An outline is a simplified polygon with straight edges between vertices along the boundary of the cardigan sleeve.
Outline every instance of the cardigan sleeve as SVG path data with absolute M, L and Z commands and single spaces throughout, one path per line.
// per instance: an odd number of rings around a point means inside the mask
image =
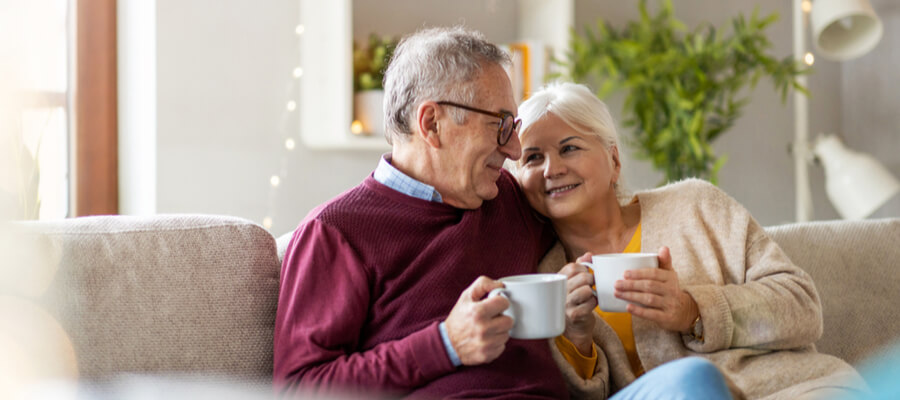
M 697 352 L 709 352 L 738 347 L 772 350 L 792 349 L 813 343 L 822 335 L 823 323 L 820 300 L 813 281 L 807 273 L 795 265 L 752 217 L 747 210 L 733 199 L 717 189 L 713 188 L 718 210 L 705 215 L 718 216 L 724 219 L 712 217 L 702 223 L 707 226 L 724 226 L 720 222 L 725 220 L 736 221 L 733 233 L 716 235 L 709 240 L 722 241 L 713 247 L 729 251 L 742 250 L 743 257 L 716 260 L 726 283 L 718 284 L 685 285 L 684 289 L 692 296 L 698 305 L 703 325 L 704 341 L 700 342 L 684 335 L 685 346 Z
M 326 391 L 376 387 L 388 392 L 407 392 L 453 370 L 452 366 L 441 339 L 437 322 L 402 338 L 379 344 L 369 349 L 360 349 L 361 337 L 370 304 L 370 285 L 371 273 L 353 249 L 338 231 L 314 219 L 301 225 L 295 233 L 284 259 L 274 333 L 274 382 L 284 394 L 316 388 Z

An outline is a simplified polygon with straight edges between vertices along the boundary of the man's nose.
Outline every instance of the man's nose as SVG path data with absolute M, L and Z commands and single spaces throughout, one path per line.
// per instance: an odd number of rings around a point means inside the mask
M 521 143 L 516 133 L 513 133 L 507 143 L 501 146 L 499 146 L 500 152 L 510 159 L 514 161 L 518 160 L 521 157 L 522 153 Z

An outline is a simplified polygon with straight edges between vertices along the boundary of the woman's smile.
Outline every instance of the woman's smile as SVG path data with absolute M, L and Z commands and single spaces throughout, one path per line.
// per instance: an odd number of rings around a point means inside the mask
M 544 192 L 552 198 L 561 197 L 568 194 L 581 185 L 580 182 L 576 184 L 572 184 L 561 186 L 557 186 L 550 189 Z

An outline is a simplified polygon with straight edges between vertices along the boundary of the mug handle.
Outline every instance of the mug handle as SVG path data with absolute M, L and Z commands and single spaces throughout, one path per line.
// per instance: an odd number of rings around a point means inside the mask
M 490 291 L 486 298 L 490 298 L 498 296 L 502 296 L 508 300 L 510 300 L 509 294 L 507 288 L 495 288 Z M 509 307 L 503 311 L 503 314 L 508 316 L 513 319 L 515 324 L 515 317 L 511 311 L 511 303 Z
M 593 275 L 594 269 L 593 271 L 593 266 L 591 263 L 587 262 L 581 262 L 580 264 L 588 268 L 591 272 Z M 594 286 L 591 289 L 593 296 L 599 300 L 599 296 Z M 595 284 L 596 286 L 596 281 Z
M 487 296 L 487 298 L 491 298 L 499 295 L 509 299 L 508 293 L 506 289 L 504 288 L 496 288 L 491 290 Z

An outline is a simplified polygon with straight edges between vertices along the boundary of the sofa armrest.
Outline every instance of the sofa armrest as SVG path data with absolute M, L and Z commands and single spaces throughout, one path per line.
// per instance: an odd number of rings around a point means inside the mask
M 811 275 L 822 299 L 824 323 L 824 335 L 816 344 L 819 351 L 839 357 L 852 364 L 856 364 L 885 346 L 900 339 L 900 239 L 900 219 L 890 219 L 855 221 L 829 221 L 791 224 L 766 228 L 767 233 L 783 248 L 792 261 Z
M 45 222 L 22 222 L 11 224 L 15 236 L 37 250 L 14 268 L 27 269 L 40 266 L 28 263 L 51 260 L 44 286 L 31 284 L 29 290 L 15 295 L 45 309 L 65 331 L 73 345 L 79 376 L 90 379 L 107 379 L 124 372 L 148 374 L 179 374 L 186 373 L 260 380 L 271 379 L 273 331 L 278 291 L 279 266 L 274 238 L 263 228 L 249 221 L 237 218 L 205 215 L 159 215 L 148 217 L 108 216 L 79 218 Z

